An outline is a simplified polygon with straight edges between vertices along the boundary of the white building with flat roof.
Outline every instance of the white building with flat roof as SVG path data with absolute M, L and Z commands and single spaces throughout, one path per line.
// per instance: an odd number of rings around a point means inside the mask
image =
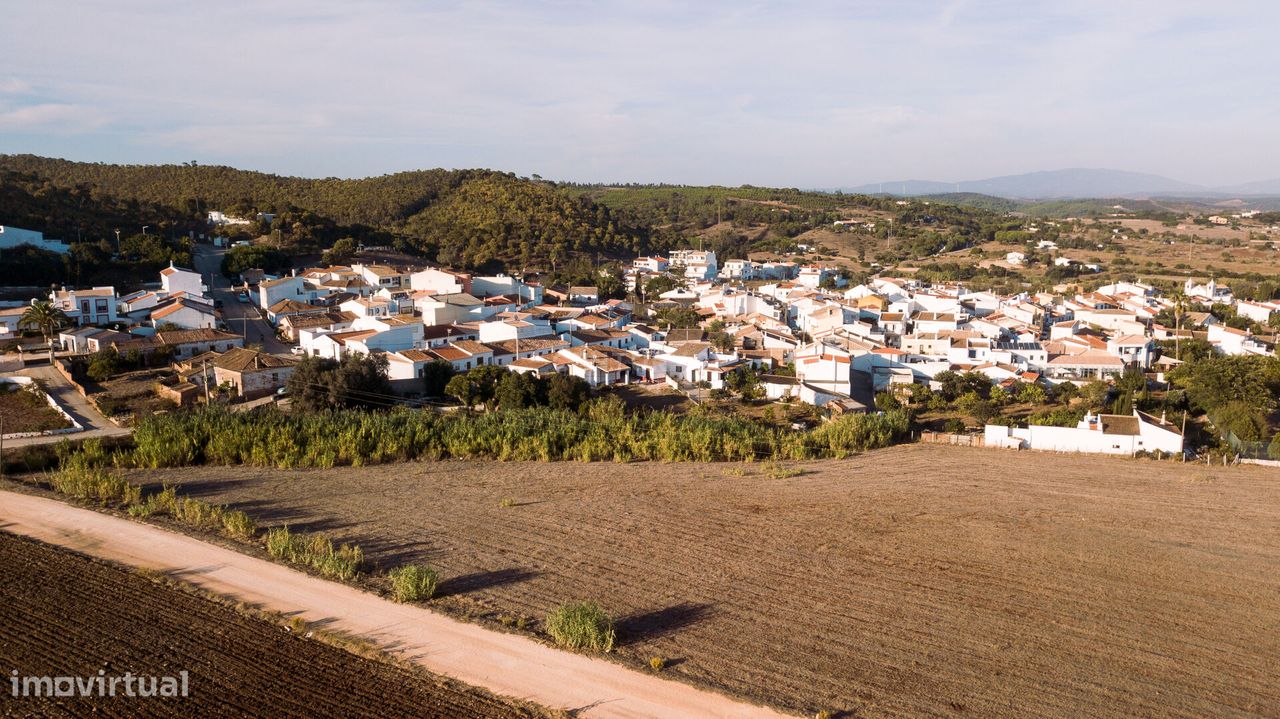
M 11 249 L 26 244 L 42 250 L 65 254 L 71 249 L 67 243 L 56 240 L 49 240 L 45 239 L 42 232 L 9 226 L 0 225 L 0 249 Z

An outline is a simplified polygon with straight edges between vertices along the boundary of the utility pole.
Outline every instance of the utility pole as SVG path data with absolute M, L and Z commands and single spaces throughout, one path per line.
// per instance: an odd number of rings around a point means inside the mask
M 204 383 L 205 397 L 207 406 L 210 402 L 210 390 L 208 372 L 208 361 L 207 359 L 203 361 Z

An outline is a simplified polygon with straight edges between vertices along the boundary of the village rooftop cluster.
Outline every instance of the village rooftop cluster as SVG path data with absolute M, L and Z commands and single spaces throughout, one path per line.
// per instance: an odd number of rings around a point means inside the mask
M 404 268 L 372 263 L 316 267 L 277 277 L 252 269 L 239 276 L 241 302 L 251 303 L 293 349 L 289 355 L 245 348 L 245 338 L 226 325 L 199 272 L 172 266 L 161 271 L 159 287 L 118 297 L 114 287 L 59 288 L 48 296 L 76 325 L 61 332 L 57 341 L 64 352 L 91 353 L 109 348 L 146 355 L 160 349 L 182 364 L 184 387 L 197 396 L 210 383 L 229 383 L 241 397 L 261 397 L 283 388 L 300 355 L 332 358 L 379 353 L 386 357 L 391 386 L 407 396 L 420 392 L 428 363 L 444 361 L 459 373 L 487 364 L 539 376 L 569 374 L 596 388 L 633 383 L 663 383 L 687 392 L 722 389 L 728 373 L 746 365 L 759 372 L 765 398 L 808 403 L 829 413 L 868 412 L 877 393 L 932 382 L 942 372 L 977 372 L 996 385 L 1079 383 L 1121 375 L 1128 366 L 1159 374 L 1179 363 L 1156 348 L 1159 341 L 1200 337 L 1224 354 L 1274 354 L 1274 346 L 1247 331 L 1226 326 L 1207 312 L 1185 312 L 1185 327 L 1167 327 L 1155 319 L 1176 302 L 1141 282 L 1115 282 L 1091 292 L 1001 295 L 957 283 L 925 284 L 906 278 L 879 277 L 847 287 L 834 267 L 732 259 L 721 264 L 713 251 L 685 250 L 634 259 L 625 276 L 633 295 L 655 277 L 671 278 L 673 287 L 636 305 L 619 299 L 601 300 L 596 287 L 551 287 L 505 275 L 482 276 L 435 267 Z M 1265 324 L 1280 305 L 1237 300 L 1225 285 L 1186 281 L 1182 311 L 1215 304 L 1234 305 L 1239 315 Z M 664 310 L 694 311 L 700 326 L 680 328 L 662 324 Z M 0 311 L 0 338 L 17 332 L 21 307 Z M 1103 429 L 1099 418 L 1087 416 L 1078 429 Z M 1140 424 L 1166 425 L 1135 413 Z M 1013 434 L 988 440 L 1008 444 Z

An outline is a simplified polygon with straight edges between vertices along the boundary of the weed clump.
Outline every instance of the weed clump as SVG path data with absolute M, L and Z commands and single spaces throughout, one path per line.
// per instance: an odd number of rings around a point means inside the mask
M 436 571 L 426 565 L 405 565 L 389 572 L 393 588 L 393 594 L 397 602 L 412 602 L 430 600 L 437 590 L 438 576 Z
M 270 556 L 293 563 L 312 567 L 324 576 L 344 580 L 353 579 L 359 572 L 364 562 L 363 552 L 358 546 L 345 543 L 337 546 L 330 538 L 318 533 L 310 534 L 294 533 L 286 526 L 270 529 L 265 540 Z
M 608 652 L 612 650 L 616 637 L 613 621 L 597 604 L 589 602 L 575 602 L 561 605 L 550 613 L 545 622 L 547 631 L 559 645 L 570 649 Z

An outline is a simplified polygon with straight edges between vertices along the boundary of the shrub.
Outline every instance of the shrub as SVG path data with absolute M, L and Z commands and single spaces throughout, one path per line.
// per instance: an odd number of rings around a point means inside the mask
M 650 667 L 655 671 L 660 671 L 665 668 L 666 662 L 664 658 L 655 656 L 650 659 L 649 662 Z
M 311 567 L 324 576 L 345 580 L 350 580 L 357 575 L 364 562 L 363 552 L 358 546 L 350 544 L 335 545 L 332 540 L 321 534 L 302 534 L 294 533 L 286 526 L 270 529 L 266 538 L 267 550 L 272 557 Z
M 390 577 L 392 581 L 394 598 L 399 602 L 409 602 L 430 600 L 434 595 L 437 587 L 438 577 L 437 572 L 426 565 L 406 565 L 390 571 Z
M 91 467 L 81 463 L 71 463 L 50 476 L 50 484 L 57 492 L 80 499 L 96 501 L 103 505 L 116 503 L 128 506 L 138 503 L 141 498 L 141 488 L 133 485 L 117 475 L 112 474 L 101 468 Z
M 583 649 L 604 652 L 611 651 L 615 642 L 616 634 L 611 618 L 596 604 L 588 602 L 575 602 L 561 605 L 549 614 L 546 620 L 547 631 L 560 646 L 577 650 Z
M 175 502 L 173 514 L 174 518 L 181 523 L 193 528 L 203 530 L 209 530 L 222 527 L 224 511 L 222 507 L 192 498 L 183 498 Z
M 239 510 L 224 512 L 222 519 L 223 529 L 229 536 L 239 539 L 250 539 L 256 534 L 257 528 L 255 521 L 244 512 Z

